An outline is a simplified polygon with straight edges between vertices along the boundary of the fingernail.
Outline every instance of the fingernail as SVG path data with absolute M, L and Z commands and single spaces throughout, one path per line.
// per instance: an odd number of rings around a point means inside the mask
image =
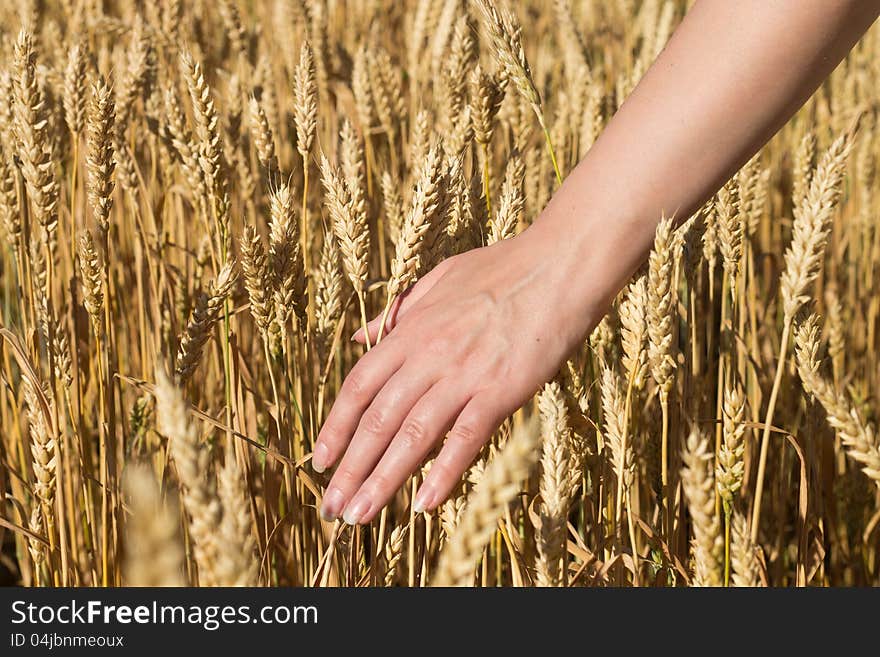
M 420 488 L 413 503 L 413 511 L 416 513 L 421 513 L 433 506 L 435 493 L 432 487 L 425 482 Z
M 323 473 L 327 468 L 330 457 L 330 453 L 325 444 L 319 442 L 314 449 L 312 457 L 312 468 L 318 473 Z
M 350 525 L 355 525 L 361 522 L 364 517 L 368 514 L 371 509 L 372 504 L 369 498 L 365 496 L 357 496 L 353 502 L 347 507 L 343 515 L 343 520 Z
M 350 341 L 355 342 L 362 338 L 363 332 L 363 328 L 359 328 L 352 336 Z
M 342 491 L 337 488 L 329 488 L 326 492 L 323 498 L 321 509 L 321 515 L 324 520 L 329 521 L 334 520 L 338 518 L 345 501 L 345 497 Z

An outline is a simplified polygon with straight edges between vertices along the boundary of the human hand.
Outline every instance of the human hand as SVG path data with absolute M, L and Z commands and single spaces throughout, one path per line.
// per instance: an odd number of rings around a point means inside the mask
M 413 505 L 417 512 L 434 509 L 444 501 L 499 424 L 529 399 L 555 372 L 597 318 L 570 298 L 573 268 L 561 257 L 557 239 L 545 240 L 528 230 L 516 238 L 450 258 L 426 275 L 393 305 L 382 340 L 360 359 L 346 378 L 316 441 L 312 463 L 319 472 L 340 461 L 324 495 L 321 512 L 325 519 L 343 518 L 349 524 L 368 523 L 426 458 L 448 430 L 448 437 L 418 492 Z M 381 318 L 367 325 L 374 343 Z M 353 338 L 364 343 L 362 329 Z

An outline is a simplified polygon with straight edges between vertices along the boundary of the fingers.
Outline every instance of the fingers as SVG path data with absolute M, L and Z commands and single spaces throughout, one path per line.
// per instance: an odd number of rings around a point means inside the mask
M 487 393 L 480 393 L 472 398 L 460 413 L 440 453 L 434 461 L 429 472 L 417 493 L 413 506 L 415 512 L 429 511 L 434 509 L 446 499 L 460 480 L 463 473 L 470 466 L 482 447 L 489 439 L 504 417 L 495 408 L 492 396 Z
M 390 332 L 415 303 L 425 295 L 451 266 L 452 259 L 450 258 L 441 263 L 404 292 L 394 299 L 386 317 L 383 335 Z M 384 311 L 370 321 L 367 325 L 372 343 L 376 342 Z M 353 334 L 352 340 L 365 345 L 364 329 L 360 328 Z
M 326 520 L 338 517 L 383 455 L 392 439 L 413 407 L 434 382 L 412 367 L 402 367 L 385 385 L 362 415 L 350 443 L 345 452 L 323 498 L 321 512 Z
M 378 512 L 387 503 L 422 462 L 436 443 L 453 422 L 467 400 L 460 391 L 460 386 L 442 382 L 436 384 L 419 400 L 406 417 L 381 459 L 347 506 L 343 515 L 344 520 L 350 524 L 368 523 Z
M 403 354 L 387 343 L 363 356 L 345 378 L 338 395 L 318 435 L 312 458 L 312 467 L 320 473 L 337 461 L 348 444 L 358 425 L 364 412 L 379 391 L 403 364 Z

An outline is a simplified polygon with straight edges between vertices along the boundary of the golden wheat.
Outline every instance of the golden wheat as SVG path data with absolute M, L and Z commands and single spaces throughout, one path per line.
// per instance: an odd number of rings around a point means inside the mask
M 318 431 L 363 348 L 348 338 L 371 317 L 389 316 L 405 292 L 442 260 L 516 237 L 540 215 L 558 183 L 584 157 L 657 56 L 690 3 L 410 0 L 403 2 L 82 2 L 0 3 L 0 505 L 3 583 L 49 586 L 112 585 L 641 586 L 650 585 L 877 585 L 880 452 L 876 430 L 880 307 L 873 293 L 880 283 L 877 172 L 880 168 L 880 30 L 872 29 L 804 108 L 690 218 L 649 218 L 658 223 L 650 255 L 555 377 L 500 426 L 437 513 L 416 513 L 413 498 L 431 462 L 411 477 L 367 530 L 328 525 L 318 515 L 328 477 L 309 462 Z

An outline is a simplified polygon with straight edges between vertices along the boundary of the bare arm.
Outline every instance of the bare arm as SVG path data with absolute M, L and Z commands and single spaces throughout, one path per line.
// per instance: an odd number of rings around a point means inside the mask
M 448 259 L 413 287 L 392 316 L 387 337 L 359 361 L 346 380 L 317 441 L 312 465 L 319 470 L 339 463 L 325 495 L 321 513 L 353 523 L 370 521 L 445 434 L 449 435 L 416 497 L 415 509 L 433 509 L 447 497 L 461 475 L 502 419 L 528 400 L 600 320 L 614 296 L 645 257 L 662 212 L 682 218 L 694 211 L 790 117 L 845 55 L 880 12 L 879 0 L 698 0 L 662 54 L 536 223 L 519 237 Z M 375 319 L 370 332 L 379 332 Z
M 594 266 L 610 279 L 602 283 L 603 297 L 613 296 L 640 262 L 648 248 L 661 213 L 683 219 L 692 213 L 777 132 L 840 62 L 880 13 L 880 2 L 873 0 L 699 0 L 687 15 L 666 48 L 543 214 L 541 232 L 582 235 L 591 241 L 581 251 L 599 259 Z M 605 244 L 596 244 L 597 227 L 608 238 Z

